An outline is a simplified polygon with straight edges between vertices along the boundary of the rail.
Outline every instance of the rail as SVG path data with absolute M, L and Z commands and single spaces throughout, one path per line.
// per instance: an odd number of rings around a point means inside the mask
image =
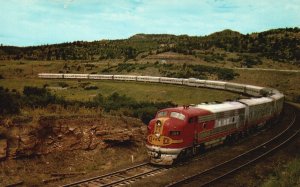
M 61 187 L 81 186 L 91 184 L 104 187 L 106 186 L 110 186 L 129 181 L 139 177 L 146 176 L 150 174 L 165 169 L 161 167 L 157 167 L 152 165 L 147 162 L 140 164 L 123 169 L 113 172 L 95 177 L 87 179 L 72 183 L 64 185 Z
M 216 165 L 205 170 L 171 183 L 166 186 L 167 187 L 183 186 L 194 181 L 198 181 L 197 186 L 207 186 L 219 180 L 252 163 L 258 160 L 274 151 L 291 140 L 299 133 L 299 129 L 294 130 L 296 118 L 296 113 L 294 113 L 291 121 L 286 129 L 271 139 L 233 158 Z M 243 161 L 246 163 L 239 164 L 232 169 L 226 171 L 219 175 L 220 171 L 226 170 L 226 166 L 230 165 L 229 167 Z M 266 146 L 271 143 L 275 143 L 281 138 L 285 138 L 277 144 L 272 146 Z M 206 182 L 199 184 L 199 178 L 206 178 Z M 206 175 L 218 175 L 213 177 L 205 176 Z M 269 147 L 272 147 L 268 150 L 265 150 Z M 251 153 L 255 155 L 251 157 Z M 248 156 L 250 159 L 245 158 Z M 259 153 L 255 153 L 256 150 Z M 211 178 L 208 181 L 207 178 Z M 216 174 L 212 172 L 218 173 Z

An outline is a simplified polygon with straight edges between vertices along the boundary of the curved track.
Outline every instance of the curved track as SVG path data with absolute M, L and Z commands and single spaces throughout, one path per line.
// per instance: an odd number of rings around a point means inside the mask
M 151 82 L 155 82 L 171 84 L 176 84 L 197 87 L 202 87 L 232 91 L 252 96 L 260 97 L 258 99 L 251 99 L 258 102 L 261 97 L 270 97 L 275 103 L 276 112 L 281 112 L 282 108 L 283 100 L 284 95 L 275 89 L 232 83 L 228 83 L 220 81 L 215 81 L 195 79 L 186 79 L 162 77 L 141 76 L 119 75 L 101 75 L 79 74 L 39 74 L 39 75 L 40 78 L 55 78 L 78 79 L 98 79 L 119 80 L 128 81 Z M 289 126 L 289 127 L 268 141 L 231 159 L 216 165 L 210 168 L 176 182 L 171 183 L 169 186 L 176 186 L 191 182 L 196 180 L 199 187 L 199 181 L 201 185 L 209 185 L 218 180 L 252 163 L 279 148 L 298 134 L 299 130 L 295 124 L 296 114 L 294 114 Z M 143 178 L 145 176 L 154 174 L 167 169 L 160 167 L 151 165 L 147 163 L 138 165 L 115 172 L 81 181 L 64 186 L 115 186 L 121 184 L 127 184 L 139 178 Z M 201 177 L 202 182 L 198 180 Z M 268 101 L 264 101 L 266 105 Z
M 288 125 L 286 129 L 282 131 L 271 139 L 239 155 L 235 157 L 211 167 L 203 171 L 198 172 L 193 175 L 186 177 L 178 181 L 173 182 L 168 185 L 168 187 L 179 186 L 210 186 L 217 181 L 224 178 L 229 175 L 251 164 L 283 146 L 285 144 L 293 139 L 300 131 L 298 126 L 299 122 L 300 111 L 297 111 L 292 105 L 287 105 L 288 108 L 293 111 L 292 116 L 290 116 L 290 120 Z M 63 187 L 76 186 L 115 186 L 128 185 L 133 182 L 140 179 L 166 171 L 168 168 L 156 166 L 150 164 L 146 162 L 141 164 L 130 167 L 117 171 L 103 175 L 91 178 L 73 183 L 65 185 Z M 194 160 L 204 159 L 209 155 L 213 153 L 211 151 L 193 159 Z M 176 167 L 182 165 L 189 164 L 189 162 L 184 162 L 174 166 Z
M 297 136 L 300 130 L 298 125 L 299 121 L 299 112 L 294 108 L 294 112 L 290 122 L 287 128 L 283 131 L 271 139 L 266 142 L 259 145 L 254 148 L 247 151 L 229 160 L 225 161 L 203 171 L 201 171 L 193 175 L 186 177 L 181 180 L 171 183 L 166 187 L 185 186 L 208 186 L 212 185 L 217 181 L 251 164 L 278 149 Z
M 114 186 L 128 184 L 138 178 L 146 177 L 147 176 L 156 174 L 161 171 L 165 169 L 165 168 L 154 166 L 148 163 L 144 163 L 130 167 L 114 172 L 99 176 L 87 179 L 73 183 L 65 185 L 62 187 L 81 186 L 99 186 L 97 187 Z

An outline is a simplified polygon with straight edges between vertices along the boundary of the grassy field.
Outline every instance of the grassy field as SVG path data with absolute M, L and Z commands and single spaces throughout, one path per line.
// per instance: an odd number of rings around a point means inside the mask
M 237 97 L 229 93 L 211 90 L 190 88 L 177 86 L 153 84 L 154 85 L 134 83 L 95 81 L 84 81 L 48 80 L 37 79 L 37 73 L 44 72 L 56 73 L 60 72 L 81 73 L 100 73 L 104 69 L 115 65 L 122 62 L 119 60 L 105 60 L 97 62 L 73 61 L 0 61 L 0 74 L 5 78 L 0 80 L 0 86 L 21 91 L 25 85 L 29 86 L 42 86 L 46 84 L 53 88 L 52 91 L 69 99 L 89 100 L 99 93 L 106 95 L 110 94 L 115 91 L 135 98 L 138 100 L 155 100 L 159 101 L 166 100 L 170 100 L 179 104 L 196 103 L 207 101 L 222 100 Z M 300 73 L 277 72 L 265 71 L 233 70 L 240 75 L 236 77 L 230 82 L 235 82 L 275 88 L 281 91 L 286 95 L 288 100 L 296 102 L 300 102 Z M 123 71 L 119 72 L 114 71 L 109 73 L 114 74 L 150 75 L 160 76 L 159 72 L 157 68 L 151 66 L 141 70 L 138 65 L 137 68 L 130 72 Z M 273 63 L 271 68 L 278 69 L 288 69 L 292 67 L 281 63 Z M 100 89 L 87 91 L 82 88 L 83 84 L 95 85 Z M 59 82 L 66 82 L 69 86 L 66 90 L 55 89 Z M 174 63 L 180 66 L 183 63 L 170 58 L 167 63 Z M 221 65 L 216 62 L 209 65 Z M 264 67 L 269 62 L 259 66 Z M 130 63 L 139 64 L 140 61 Z M 191 65 L 197 62 L 192 60 Z M 144 58 L 141 62 L 146 63 Z
M 37 74 L 41 72 L 45 72 L 56 73 L 60 72 L 81 73 L 99 73 L 107 67 L 115 65 L 122 61 L 114 60 L 108 60 L 99 62 L 93 63 L 93 67 L 84 65 L 87 62 L 76 61 L 0 61 L 0 78 L 0 86 L 12 90 L 14 89 L 22 93 L 24 86 L 29 86 L 42 87 L 46 85 L 51 92 L 68 100 L 73 100 L 86 101 L 91 100 L 99 93 L 105 96 L 111 95 L 114 91 L 125 95 L 138 101 L 171 101 L 179 105 L 188 104 L 195 104 L 207 101 L 223 101 L 227 99 L 234 99 L 241 96 L 237 94 L 218 90 L 197 88 L 175 85 L 148 83 L 113 81 L 85 80 L 70 80 L 58 79 L 54 80 L 44 79 L 38 79 Z M 295 73 L 235 70 L 239 75 L 230 82 L 235 82 L 276 88 L 286 94 L 287 98 L 294 101 L 298 98 L 300 103 L 300 73 Z M 79 164 L 78 171 L 94 171 L 104 170 L 101 160 L 103 154 L 110 154 L 113 159 L 109 163 L 109 165 L 116 161 L 121 165 L 122 161 L 130 159 L 131 154 L 135 155 L 136 160 L 142 160 L 139 156 L 147 154 L 138 150 L 130 150 L 126 149 L 120 151 L 121 154 L 116 154 L 114 152 L 96 153 L 96 156 L 89 152 L 75 157 L 71 154 L 67 158 L 79 158 L 84 160 L 85 164 Z M 26 108 L 22 109 L 21 115 L 28 116 L 33 116 L 34 120 L 45 114 L 50 115 L 59 115 L 66 116 L 76 114 L 82 115 L 99 114 L 98 110 L 84 108 L 84 107 L 77 108 L 77 107 L 64 108 L 60 106 L 50 106 L 38 109 Z M 270 178 L 266 180 L 263 186 L 278 186 L 287 184 L 291 184 L 290 179 L 295 176 L 299 177 L 299 158 L 286 167 L 276 169 Z M 125 71 L 119 72 L 114 71 L 110 73 L 141 75 L 160 75 L 159 69 L 152 67 L 144 69 L 137 68 L 129 73 Z M 42 179 L 44 174 L 32 177 L 28 177 L 28 181 L 32 181 L 32 185 L 39 184 Z M 59 153 L 57 159 L 63 162 L 69 159 L 60 159 L 66 155 L 63 152 L 61 156 Z M 32 173 L 40 173 L 40 168 L 45 168 L 43 163 L 37 166 L 38 170 Z M 99 158 L 100 162 L 96 162 L 93 159 L 87 163 L 85 158 Z M 99 88 L 94 90 L 89 90 L 83 89 L 88 86 L 93 86 Z M 115 159 L 114 155 L 123 155 L 121 159 Z M 59 163 L 57 160 L 50 158 L 55 163 Z M 181 62 L 173 62 L 180 66 Z M 80 168 L 79 166 L 83 166 L 87 168 Z M 281 67 L 271 67 L 275 69 Z M 128 150 L 128 154 L 123 154 Z M 19 164 L 24 166 L 24 162 Z M 9 165 L 7 168 L 12 169 Z M 56 171 L 55 167 L 52 171 Z M 155 63 L 155 58 L 152 63 Z M 28 174 L 28 171 L 23 172 Z M 69 166 L 71 164 L 65 163 Z M 287 180 L 284 179 L 288 176 Z
M 216 100 L 223 101 L 227 99 L 233 99 L 239 97 L 239 95 L 233 93 L 222 91 L 215 90 L 172 85 L 148 83 L 127 82 L 115 81 L 97 81 L 87 80 L 83 81 L 71 80 L 54 80 L 32 79 L 4 79 L 0 81 L 0 86 L 11 89 L 15 89 L 22 92 L 24 86 L 34 86 L 41 87 L 46 84 L 48 84 L 51 91 L 59 96 L 62 96 L 69 100 L 76 100 L 85 101 L 93 99 L 99 93 L 105 96 L 107 96 L 114 92 L 118 92 L 120 94 L 124 94 L 130 97 L 134 98 L 139 101 L 172 101 L 180 105 L 185 104 L 196 104 L 207 101 L 214 101 Z M 99 88 L 96 90 L 85 90 L 82 86 L 87 84 L 96 86 Z M 66 89 L 61 89 L 58 85 L 63 82 L 69 85 Z
M 232 81 L 235 82 L 256 85 L 261 86 L 275 88 L 279 90 L 285 94 L 287 99 L 294 102 L 300 102 L 300 73 L 291 72 L 286 72 L 264 71 L 259 71 L 239 70 L 235 70 L 241 75 Z

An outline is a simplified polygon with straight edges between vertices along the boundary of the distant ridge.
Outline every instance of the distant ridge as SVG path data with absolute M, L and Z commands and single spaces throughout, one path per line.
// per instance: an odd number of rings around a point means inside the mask
M 213 33 L 207 36 L 196 36 L 164 34 L 145 34 L 141 33 L 134 35 L 127 39 L 117 40 L 104 40 L 91 42 L 79 41 L 58 44 L 26 47 L 0 46 L 0 60 L 83 60 L 91 60 L 93 61 L 107 59 L 124 59 L 125 62 L 130 59 L 134 59 L 143 52 L 144 56 L 153 51 L 160 52 L 165 52 L 170 51 L 185 54 L 195 55 L 195 51 L 200 50 L 207 50 L 213 48 L 219 48 L 229 52 L 246 53 L 268 58 L 279 61 L 283 61 L 289 63 L 300 64 L 300 28 L 295 28 L 284 28 L 274 29 L 262 32 L 243 35 L 239 32 L 228 29 Z
M 166 39 L 174 37 L 176 37 L 176 35 L 166 34 L 150 34 L 138 33 L 140 34 L 136 34 L 130 37 L 129 39 L 136 39 L 134 40 L 143 39 L 151 39 L 153 40 Z
M 242 34 L 236 31 L 234 31 L 229 29 L 225 29 L 225 30 L 218 32 L 213 33 L 207 36 L 212 37 L 216 37 L 214 38 L 223 37 L 238 37 L 242 36 Z

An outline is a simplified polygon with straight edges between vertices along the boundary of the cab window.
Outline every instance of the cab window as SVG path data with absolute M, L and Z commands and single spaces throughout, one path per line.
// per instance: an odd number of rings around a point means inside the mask
M 158 113 L 157 116 L 158 117 L 166 117 L 167 115 L 167 111 L 162 111 Z
M 175 118 L 182 120 L 186 119 L 185 118 L 185 115 L 177 112 L 171 112 L 170 117 Z

